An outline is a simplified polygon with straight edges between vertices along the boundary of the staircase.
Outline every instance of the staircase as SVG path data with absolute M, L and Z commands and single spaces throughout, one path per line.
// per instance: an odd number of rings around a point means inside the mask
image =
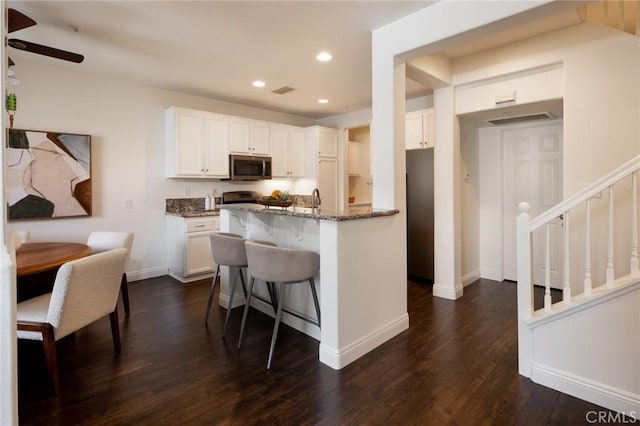
M 519 204 L 520 214 L 517 220 L 518 320 L 519 372 L 535 382 L 624 414 L 632 418 L 640 418 L 640 274 L 638 240 L 638 187 L 637 178 L 640 160 L 638 156 L 551 209 L 531 220 L 528 205 L 525 201 Z M 552 304 L 550 276 L 552 265 L 561 265 L 562 281 L 562 300 Z M 562 253 L 553 253 L 551 226 L 559 221 L 563 224 Z M 532 271 L 534 256 L 542 256 L 538 260 L 545 271 L 543 283 L 534 283 Z M 535 284 L 544 286 L 544 303 L 539 309 L 534 308 L 533 291 Z M 541 238 L 543 250 L 539 253 L 531 252 L 533 238 Z
M 579 12 L 583 21 L 602 24 L 633 35 L 640 36 L 640 1 L 636 0 L 601 0 L 596 2 L 590 3 L 580 8 Z

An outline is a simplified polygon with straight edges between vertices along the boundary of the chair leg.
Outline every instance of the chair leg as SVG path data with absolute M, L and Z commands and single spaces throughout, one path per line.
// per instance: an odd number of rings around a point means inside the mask
M 121 284 L 121 291 L 123 302 L 125 314 L 129 314 L 130 312 L 129 298 L 128 291 L 128 282 L 127 278 L 126 273 L 123 273 Z
M 223 329 L 223 333 L 222 337 L 225 338 L 226 331 L 231 310 L 237 284 L 237 276 L 236 276 L 231 287 L 230 298 L 228 303 L 227 310 L 225 317 L 225 321 Z M 244 280 L 242 277 L 242 271 L 239 267 L 238 272 L 242 279 L 242 283 L 245 294 L 246 298 L 246 289 L 244 289 Z
M 117 305 L 113 312 L 109 314 L 110 318 L 112 337 L 114 348 L 115 353 L 120 353 L 121 349 L 121 345 L 119 329 L 118 312 Z
M 285 292 L 287 288 L 286 284 L 282 284 L 282 289 L 278 306 L 272 337 L 270 347 L 269 357 L 268 358 L 267 369 L 270 369 L 273 353 L 275 345 L 277 338 L 279 327 L 282 315 L 283 308 L 285 296 Z
M 242 269 L 244 268 L 240 267 L 238 268 L 242 285 L 244 295 L 246 301 L 247 295 L 247 290 L 246 283 L 243 276 L 242 271 Z
M 275 284 L 272 282 L 266 282 L 269 293 L 273 310 L 275 316 L 277 312 L 278 301 L 278 297 L 275 288 Z
M 245 304 L 241 325 L 240 333 L 237 346 L 237 349 L 240 349 L 242 339 L 250 305 L 250 301 L 252 296 L 252 292 L 255 279 L 252 277 L 250 281 L 247 298 Z
M 309 282 L 311 289 L 313 299 L 317 316 L 318 325 L 319 327 L 321 326 L 321 322 L 320 311 L 319 302 L 314 280 L 312 276 L 309 280 Z
M 59 375 L 58 370 L 56 350 L 53 326 L 47 322 L 42 325 L 43 345 L 45 361 L 49 376 L 53 384 L 55 394 L 58 395 L 60 392 Z
M 215 290 L 216 282 L 219 275 L 220 267 L 220 265 L 217 265 L 216 268 L 211 286 L 208 300 L 206 312 L 204 321 L 206 325 L 207 323 L 209 314 Z

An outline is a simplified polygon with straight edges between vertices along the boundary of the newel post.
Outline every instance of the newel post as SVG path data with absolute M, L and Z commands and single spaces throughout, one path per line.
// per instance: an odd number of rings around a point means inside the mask
M 530 205 L 526 202 L 521 202 L 518 206 L 520 213 L 517 219 L 516 228 L 517 268 L 518 343 L 519 374 L 527 377 L 531 377 L 532 355 L 532 331 L 525 323 L 526 319 L 531 318 L 533 309 L 532 256 L 532 245 L 530 227 L 530 217 L 529 213 Z

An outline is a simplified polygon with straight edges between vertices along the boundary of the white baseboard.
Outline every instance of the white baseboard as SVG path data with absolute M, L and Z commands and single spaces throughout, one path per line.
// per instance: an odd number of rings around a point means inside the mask
M 436 283 L 433 286 L 433 295 L 437 297 L 444 298 L 451 300 L 456 300 L 463 296 L 463 286 L 461 283 L 457 284 L 454 288 L 447 286 L 440 285 Z
M 168 267 L 164 266 L 165 267 L 159 267 L 141 270 L 135 271 L 131 271 L 127 272 L 127 278 L 128 282 L 138 281 L 151 278 L 168 275 Z
M 532 367 L 532 373 L 531 378 L 534 382 L 617 412 L 623 413 L 627 416 L 634 419 L 640 419 L 640 395 L 606 385 L 584 377 L 579 376 L 538 363 L 534 363 Z
M 334 369 L 338 370 L 346 366 L 377 347 L 409 328 L 409 318 L 407 313 L 406 313 L 390 323 L 346 346 L 337 350 L 324 346 L 321 342 L 319 350 L 319 357 L 320 361 Z
M 491 268 L 481 268 L 481 270 L 480 277 L 486 279 L 497 281 L 503 281 L 503 276 L 502 271 Z
M 462 283 L 463 287 L 465 287 L 480 279 L 480 271 L 476 269 L 476 270 L 470 272 L 462 277 Z

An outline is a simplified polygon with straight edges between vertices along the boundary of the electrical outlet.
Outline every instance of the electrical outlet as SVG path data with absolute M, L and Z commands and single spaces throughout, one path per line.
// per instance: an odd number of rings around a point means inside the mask
M 132 209 L 132 200 L 125 200 L 125 209 Z

